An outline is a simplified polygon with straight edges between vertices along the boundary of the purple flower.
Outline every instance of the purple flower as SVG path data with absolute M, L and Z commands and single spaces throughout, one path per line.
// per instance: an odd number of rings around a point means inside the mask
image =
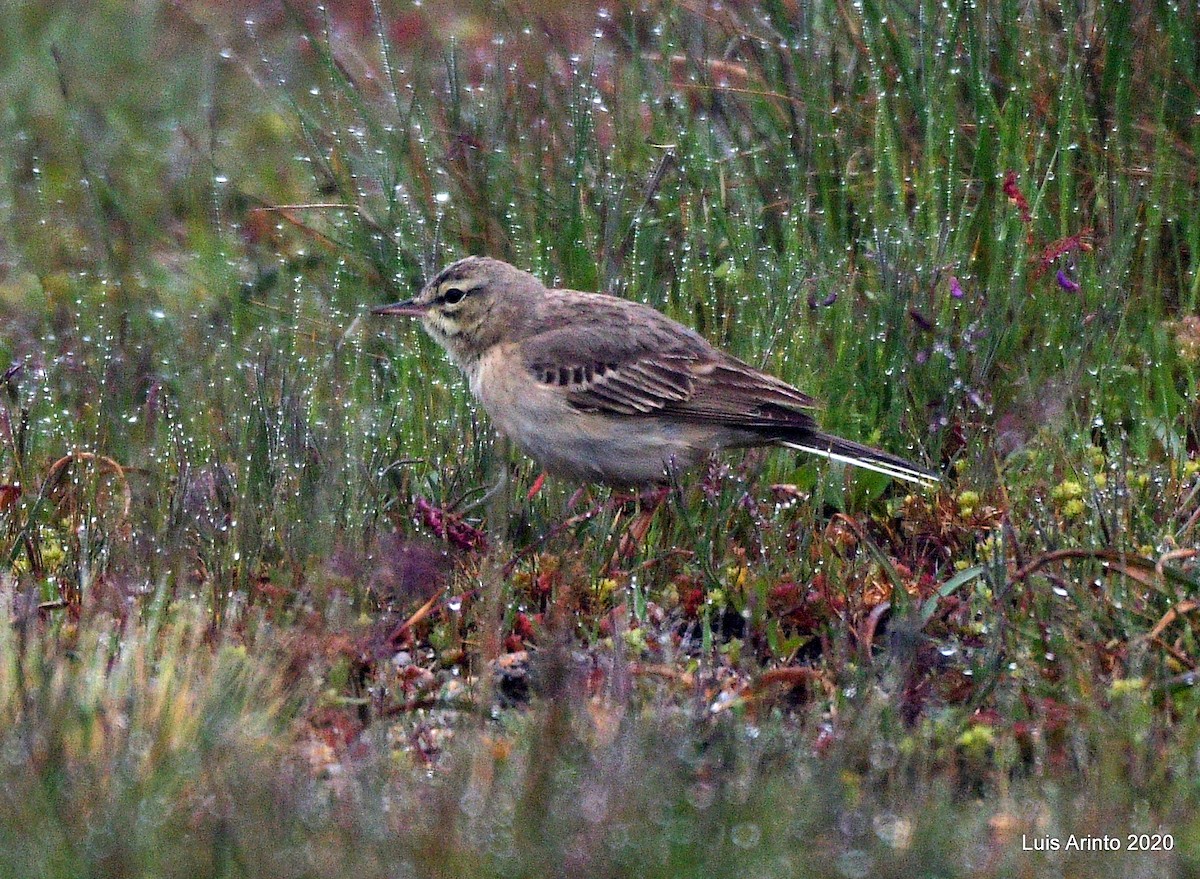
M 964 291 L 957 277 L 952 274 L 949 279 L 950 292 L 953 298 L 958 299 L 963 299 L 965 295 Z
M 1072 279 L 1063 269 L 1059 269 L 1056 274 L 1056 280 L 1061 289 L 1070 292 L 1077 292 L 1081 289 L 1080 284 Z

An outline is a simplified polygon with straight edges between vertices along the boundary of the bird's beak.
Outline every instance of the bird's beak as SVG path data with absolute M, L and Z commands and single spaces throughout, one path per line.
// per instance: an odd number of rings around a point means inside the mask
M 429 306 L 424 304 L 418 304 L 414 299 L 411 299 L 387 305 L 376 307 L 371 310 L 372 315 L 391 315 L 414 316 L 421 316 L 428 310 Z

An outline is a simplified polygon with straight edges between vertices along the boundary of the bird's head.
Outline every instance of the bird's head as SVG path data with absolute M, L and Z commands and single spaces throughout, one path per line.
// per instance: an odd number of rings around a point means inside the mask
M 533 320 L 538 298 L 544 293 L 544 287 L 535 277 L 504 262 L 486 257 L 469 257 L 451 264 L 434 277 L 414 298 L 373 309 L 372 313 L 378 315 L 398 315 L 418 317 L 429 335 L 446 349 L 455 361 L 462 364 L 475 360 L 496 343 L 516 335 Z

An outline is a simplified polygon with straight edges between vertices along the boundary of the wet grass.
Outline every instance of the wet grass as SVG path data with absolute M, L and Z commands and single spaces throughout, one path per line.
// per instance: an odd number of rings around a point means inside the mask
M 1200 202 L 1198 13 L 1188 6 L 839 3 L 737 5 L 346 7 L 233 10 L 218 4 L 14 4 L 0 21 L 0 481 L 0 597 L 0 873 L 7 875 L 830 875 L 1195 874 L 1199 860 L 1196 663 Z M 367 306 L 404 297 L 442 263 L 469 252 L 500 256 L 560 285 L 611 290 L 652 304 L 826 402 L 824 426 L 944 470 L 944 485 L 926 495 L 783 453 L 731 455 L 673 485 L 658 509 L 597 490 L 566 507 L 576 486 L 553 482 L 525 501 L 533 466 L 496 441 L 443 354 L 415 328 L 369 319 Z M 509 462 L 512 500 L 471 507 Z M 1128 834 L 1170 834 L 1172 851 L 1130 852 Z M 1067 850 L 1070 834 L 1117 839 L 1118 852 Z

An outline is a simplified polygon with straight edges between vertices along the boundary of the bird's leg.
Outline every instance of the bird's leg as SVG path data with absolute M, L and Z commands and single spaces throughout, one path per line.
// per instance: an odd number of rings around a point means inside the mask
M 505 614 L 504 590 L 507 579 L 501 559 L 508 554 L 509 527 L 513 504 L 510 475 L 510 446 L 507 438 L 499 434 L 493 448 L 500 462 L 501 472 L 496 485 L 485 494 L 480 502 L 487 502 L 487 529 L 491 547 L 483 562 L 481 573 L 481 607 L 479 632 L 482 658 L 485 663 L 499 658 L 503 643 L 503 622 Z M 486 683 L 482 697 L 487 700 L 482 704 L 491 704 L 492 695 Z
M 488 538 L 495 546 L 507 542 L 508 523 L 513 509 L 513 501 L 511 487 L 508 440 L 501 434 L 496 440 L 495 451 L 500 463 L 499 479 L 481 497 L 461 509 L 460 515 L 464 515 L 473 510 L 483 507 L 486 512 Z
M 567 517 L 551 528 L 539 538 L 516 553 L 503 569 L 505 576 L 509 575 L 521 561 L 533 554 L 552 540 L 574 527 L 595 517 L 605 510 L 611 508 L 612 500 L 601 503 L 593 503 L 583 512 Z M 587 491 L 585 487 L 578 490 L 571 500 L 565 513 L 575 506 L 578 497 L 587 496 Z
M 496 512 L 491 505 L 492 500 L 505 491 L 509 485 L 509 465 L 506 455 L 502 461 L 500 474 L 496 483 L 489 487 L 482 496 L 463 507 L 460 513 L 464 515 L 469 512 L 481 507 L 488 506 L 490 512 Z M 505 504 L 501 511 L 507 518 L 508 504 Z
M 630 558 L 644 540 L 655 515 L 671 491 L 669 485 L 641 492 L 636 498 L 638 512 L 622 536 L 610 566 L 617 561 Z

